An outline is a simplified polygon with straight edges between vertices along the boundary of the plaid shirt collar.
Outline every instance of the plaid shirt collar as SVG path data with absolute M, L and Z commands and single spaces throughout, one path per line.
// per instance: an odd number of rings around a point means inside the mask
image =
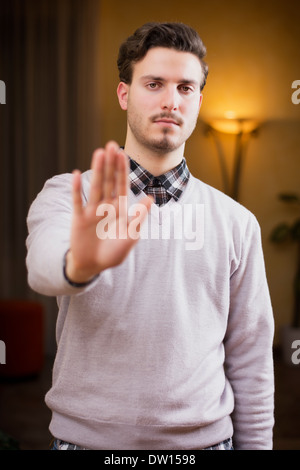
M 176 202 L 180 197 L 189 179 L 190 173 L 184 157 L 182 162 L 173 169 L 155 178 L 149 171 L 145 169 L 135 161 L 129 157 L 130 161 L 130 171 L 129 176 L 131 189 L 136 195 L 143 191 L 149 195 L 151 194 L 154 198 L 154 202 L 159 205 L 163 205 L 172 198 L 174 198 Z

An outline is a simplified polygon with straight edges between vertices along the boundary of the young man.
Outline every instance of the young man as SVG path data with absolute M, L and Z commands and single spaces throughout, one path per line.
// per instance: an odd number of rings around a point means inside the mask
M 91 171 L 57 176 L 48 181 L 30 209 L 27 263 L 31 287 L 44 295 L 58 296 L 57 352 L 53 375 L 53 384 L 45 400 L 52 411 L 51 431 L 56 440 L 56 448 L 111 449 L 229 449 L 234 444 L 235 449 L 271 449 L 273 421 L 273 372 L 272 355 L 273 319 L 266 278 L 258 223 L 251 213 L 225 195 L 193 177 L 189 172 L 184 155 L 184 147 L 196 124 L 208 69 L 203 60 L 205 49 L 196 32 L 184 24 L 145 24 L 121 46 L 118 61 L 120 80 L 117 93 L 121 108 L 127 111 L 128 125 L 124 151 L 114 141 L 94 152 Z

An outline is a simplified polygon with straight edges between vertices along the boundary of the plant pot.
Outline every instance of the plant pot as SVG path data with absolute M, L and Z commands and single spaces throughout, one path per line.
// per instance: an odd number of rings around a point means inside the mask
M 290 326 L 283 326 L 281 332 L 281 340 L 282 356 L 284 363 L 290 366 L 298 366 L 300 370 L 300 328 L 294 328 Z

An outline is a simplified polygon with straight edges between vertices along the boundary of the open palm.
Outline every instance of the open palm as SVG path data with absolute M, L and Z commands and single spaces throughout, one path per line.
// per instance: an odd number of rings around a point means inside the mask
M 73 215 L 71 231 L 70 249 L 67 255 L 66 274 L 74 282 L 85 282 L 105 269 L 116 266 L 124 260 L 138 239 L 138 233 L 130 234 L 129 225 L 132 221 L 127 216 L 128 178 L 128 158 L 115 142 L 109 142 L 104 149 L 99 149 L 94 152 L 92 163 L 92 176 L 89 196 L 87 204 L 83 205 L 81 193 L 81 173 L 77 170 L 73 172 Z M 151 206 L 152 200 L 146 196 L 140 203 L 141 210 L 138 216 L 140 224 L 144 220 Z

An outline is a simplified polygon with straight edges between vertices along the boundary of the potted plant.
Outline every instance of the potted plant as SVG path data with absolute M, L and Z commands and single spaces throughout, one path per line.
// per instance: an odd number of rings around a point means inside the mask
M 270 238 L 272 242 L 279 244 L 285 244 L 296 243 L 297 248 L 296 267 L 294 278 L 293 293 L 293 305 L 292 320 L 291 324 L 282 328 L 282 351 L 285 362 L 291 365 L 299 363 L 299 359 L 297 362 L 293 361 L 293 344 L 295 345 L 294 341 L 300 341 L 300 216 L 290 224 L 283 222 L 280 223 L 272 230 Z M 294 194 L 280 194 L 278 198 L 286 204 L 293 205 L 300 213 L 300 195 Z

